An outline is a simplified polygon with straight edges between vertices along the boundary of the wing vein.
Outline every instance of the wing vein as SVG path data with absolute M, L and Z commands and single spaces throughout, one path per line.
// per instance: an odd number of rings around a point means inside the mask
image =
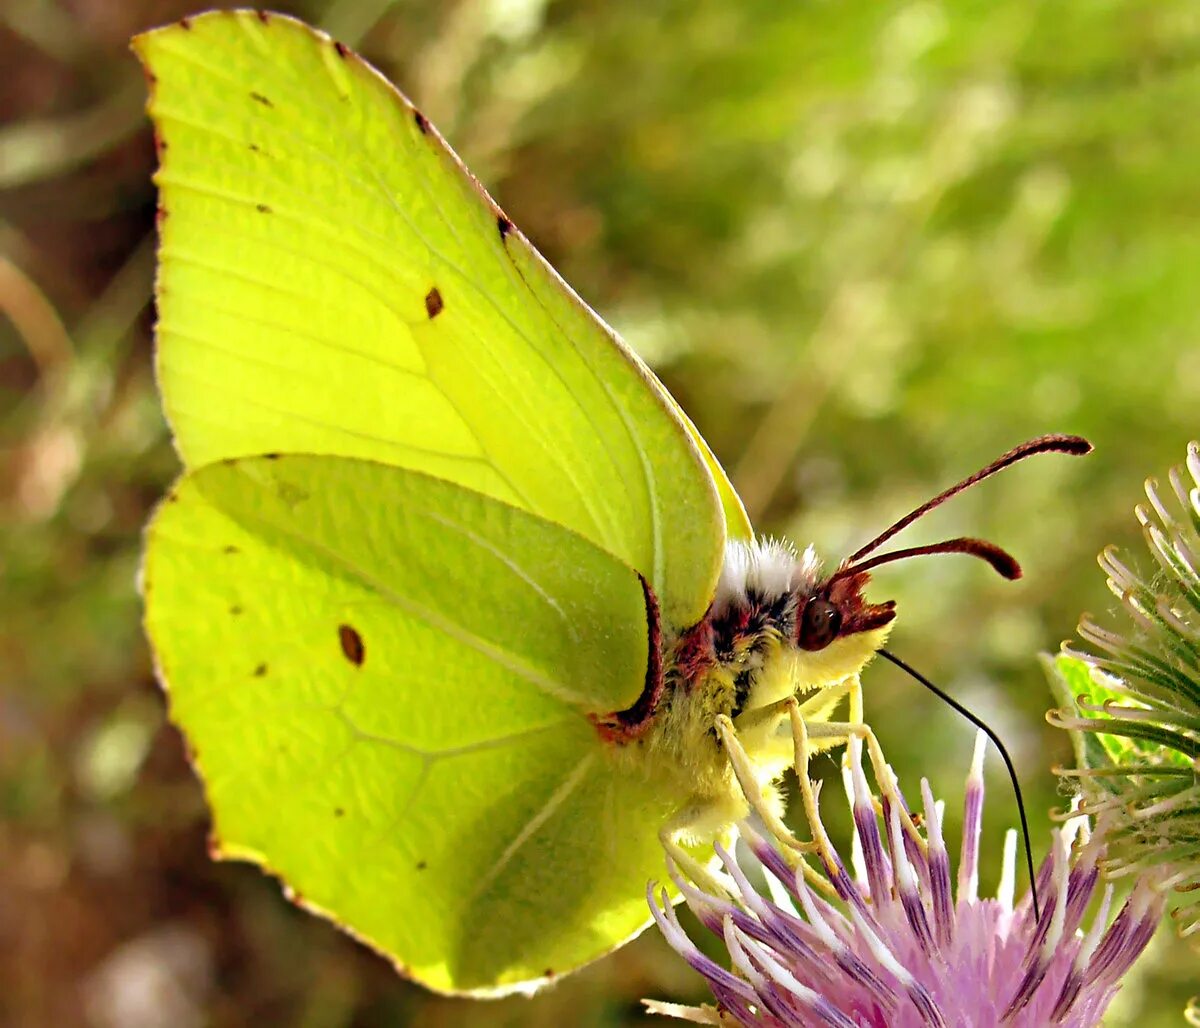
M 234 311 L 226 309 L 205 299 L 203 303 L 208 310 L 235 319 L 254 322 L 262 328 L 276 330 L 286 335 L 300 338 L 315 346 L 327 348 L 377 365 L 405 376 L 421 379 L 433 385 L 426 374 L 388 361 L 376 354 L 346 346 L 325 337 L 302 331 L 267 318 L 256 317 L 243 311 Z M 161 319 L 160 323 L 166 330 L 212 350 L 263 368 L 292 375 L 300 375 L 301 368 L 270 361 L 254 355 L 246 348 L 240 349 L 222 345 L 217 341 L 170 328 L 169 320 Z M 202 266 L 213 267 L 202 262 L 194 262 Z
M 537 355 L 554 377 L 558 378 L 568 394 L 574 396 L 575 392 L 562 377 L 561 371 L 513 319 L 505 307 L 488 291 L 481 288 L 475 278 L 467 275 L 461 267 L 429 242 L 397 201 L 381 176 L 372 169 L 374 188 L 366 181 L 346 173 L 345 162 L 337 162 L 321 148 L 303 136 L 292 133 L 280 133 L 299 147 L 336 168 L 339 176 L 381 196 L 411 232 L 430 253 L 458 274 L 463 283 L 467 285 L 505 321 L 530 352 Z M 570 463 L 562 460 L 559 449 L 550 445 L 543 439 L 542 446 L 549 459 L 557 465 L 587 512 L 595 528 L 609 548 L 620 534 L 613 526 L 613 507 L 605 508 L 606 519 L 599 517 L 591 498 L 593 490 L 582 488 Z M 444 213 L 423 172 L 414 177 L 420 180 L 422 191 L 462 253 L 462 240 L 454 223 Z M 222 73 L 218 68 L 185 53 L 183 58 L 233 89 L 242 84 Z M 322 100 L 317 100 L 316 107 L 326 107 L 325 113 L 330 116 L 327 124 L 353 148 L 358 141 L 344 134 L 345 118 L 335 116 L 341 112 L 328 108 Z M 608 442 L 585 406 L 579 404 L 579 409 L 597 430 L 596 435 L 605 441 L 605 450 L 617 479 L 621 478 L 621 469 L 611 454 Z M 551 324 L 572 344 L 571 350 L 580 356 L 580 361 L 593 377 L 598 377 L 588 361 L 583 358 L 574 339 L 551 320 Z M 178 115 L 170 115 L 193 126 L 233 141 L 230 137 L 209 126 L 189 121 Z M 272 65 L 276 72 L 284 72 L 283 81 L 293 86 L 300 85 L 284 66 Z M 514 270 L 510 259 L 496 261 L 510 279 Z M 509 403 L 515 417 L 522 421 L 528 435 L 539 436 L 524 419 L 520 417 Z M 501 396 L 517 396 L 520 390 L 499 390 Z M 518 279 L 527 291 L 529 286 L 518 274 Z M 600 526 L 607 522 L 607 531 Z
M 646 489 L 651 526 L 653 572 L 651 580 L 661 595 L 665 593 L 666 576 L 664 548 L 662 544 L 662 527 L 658 506 L 657 485 L 652 464 L 626 410 L 617 400 L 608 384 L 587 359 L 583 359 L 583 363 L 608 398 L 623 427 L 638 458 Z M 552 324 L 570 338 L 557 322 L 536 291 L 525 282 L 524 276 L 514 264 L 514 269 L 531 296 Z M 602 437 L 606 450 L 611 444 L 607 437 Z
M 564 376 L 561 368 L 509 314 L 486 292 L 471 283 L 482 298 L 487 300 L 505 319 L 530 352 L 538 357 L 553 378 L 557 379 L 593 429 L 593 436 L 602 442 L 602 448 L 611 466 L 614 478 L 620 482 L 622 469 L 612 453 L 609 441 L 587 406 L 579 402 L 579 397 Z M 590 498 L 593 491 L 582 486 L 572 465 L 557 461 L 596 529 L 601 541 L 612 550 L 614 538 L 619 538 L 621 534 L 614 522 L 612 507 L 601 507 L 607 517 L 601 518 Z M 416 164 L 416 176 L 426 197 L 462 251 L 463 245 L 458 230 L 443 210 L 422 167 Z M 592 370 L 575 339 L 550 318 L 550 323 L 570 345 L 570 350 L 588 370 Z M 509 281 L 513 282 L 514 265 L 500 243 L 496 263 Z M 501 395 L 520 396 L 524 391 L 513 387 L 511 374 L 507 377 L 511 387 Z M 542 439 L 543 450 L 557 455 L 557 448 L 548 445 L 548 440 Z M 515 277 L 525 291 L 533 292 L 520 274 Z M 503 375 L 503 364 L 498 368 Z
M 426 607 L 396 592 L 356 563 L 319 541 L 256 512 L 241 511 L 239 517 L 266 526 L 286 538 L 306 546 L 332 564 L 341 568 L 365 587 L 401 610 L 451 639 L 478 652 L 494 663 L 528 682 L 546 694 L 573 705 L 576 701 L 569 686 L 537 670 L 515 654 L 481 637 Z
M 580 642 L 578 630 L 556 599 L 547 592 L 525 569 L 502 550 L 483 537 L 478 535 L 465 526 L 449 518 L 431 511 L 418 511 L 426 518 L 462 536 L 500 561 L 515 575 L 534 591 L 539 598 L 560 620 L 571 639 L 576 643 Z
M 344 710 L 334 709 L 334 713 L 341 719 L 360 741 L 381 744 L 419 758 L 429 767 L 443 760 L 472 755 L 521 743 L 531 738 L 559 729 L 570 723 L 567 719 L 560 719 L 549 723 L 506 735 L 461 746 L 438 750 L 424 749 L 388 736 L 380 735 L 361 729 Z
M 336 168 L 340 178 L 361 187 L 364 192 L 382 198 L 400 219 L 406 228 L 429 253 L 457 276 L 461 284 L 470 289 L 496 313 L 525 345 L 528 352 L 537 356 L 553 377 L 558 378 L 568 394 L 574 396 L 574 391 L 562 377 L 561 371 L 512 318 L 504 306 L 487 290 L 481 288 L 475 277 L 467 274 L 463 267 L 431 243 L 397 202 L 384 181 L 377 177 L 373 185 L 346 172 L 344 162 L 338 164 L 320 148 L 303 137 L 281 132 L 283 137 L 311 156 L 317 157 Z M 548 440 L 514 406 L 513 399 L 524 392 L 516 388 L 499 388 L 489 383 L 491 390 L 504 400 L 515 422 L 521 425 L 528 437 L 538 438 L 547 461 L 556 465 L 562 477 L 570 482 L 574 493 L 588 515 L 602 543 L 612 550 L 619 533 L 613 527 L 612 508 L 601 508 L 609 517 L 601 519 L 590 495 L 604 491 L 583 488 L 576 475 L 574 465 L 565 460 L 560 448 L 549 445 Z M 159 174 L 161 182 L 250 207 L 255 201 L 226 191 L 203 187 L 179 177 Z M 233 144 L 235 140 L 206 123 L 158 110 L 155 115 L 161 119 L 166 117 L 197 130 L 210 133 Z M 383 297 L 360 280 L 345 276 L 344 268 L 329 266 L 333 271 L 355 282 L 393 314 L 411 332 L 414 326 Z M 438 210 L 439 219 L 462 249 L 461 239 L 454 225 L 444 214 L 422 178 L 422 188 L 434 209 Z M 354 247 L 354 252 L 366 257 L 383 271 L 389 272 L 388 267 L 373 254 Z M 578 408 L 592 425 L 598 438 L 604 438 L 588 409 L 577 401 Z M 442 384 L 430 375 L 430 381 L 435 384 L 451 406 L 458 408 Z M 286 295 L 290 295 L 276 284 L 263 282 L 241 275 L 245 280 L 269 287 Z M 383 244 L 388 241 L 376 233 L 367 231 L 356 223 L 357 230 Z M 614 477 L 620 479 L 620 470 L 606 445 L 606 454 L 613 465 Z M 205 63 L 192 60 L 193 63 L 219 78 L 223 78 Z M 300 199 L 307 199 L 312 206 L 319 206 L 320 199 L 300 195 Z M 312 253 L 296 254 L 307 260 L 314 261 Z M 326 233 L 327 237 L 345 243 L 342 237 Z M 296 197 L 296 190 L 280 186 L 284 191 Z M 426 358 L 414 333 L 418 351 Z M 481 346 L 477 350 L 486 354 L 488 348 Z M 238 273 L 211 267 L 229 274 Z M 478 375 L 480 369 L 477 362 L 474 369 Z M 503 373 L 503 364 L 498 364 L 498 370 Z M 578 346 L 572 345 L 573 351 L 578 352 Z M 281 248 L 289 252 L 296 253 L 288 248 Z M 308 299 L 292 293 L 299 299 Z M 510 262 L 497 262 L 498 266 Z M 574 345 L 574 340 L 564 334 Z M 481 450 L 488 451 L 481 443 Z M 529 506 L 537 512 L 538 507 Z M 511 387 L 511 375 L 508 380 Z
M 492 865 L 480 875 L 475 886 L 462 903 L 468 908 L 485 893 L 518 852 L 567 800 L 583 780 L 595 759 L 595 753 L 589 753 L 581 759 L 545 803 L 525 824 Z

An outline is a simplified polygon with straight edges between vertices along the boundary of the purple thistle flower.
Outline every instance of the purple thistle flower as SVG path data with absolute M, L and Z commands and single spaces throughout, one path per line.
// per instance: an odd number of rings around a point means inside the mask
M 669 943 L 708 980 L 718 1007 L 685 1007 L 648 1001 L 650 1010 L 702 1024 L 784 1027 L 893 1028 L 1009 1025 L 1018 1028 L 1096 1025 L 1117 991 L 1120 980 L 1150 940 L 1162 913 L 1163 897 L 1148 881 L 1140 879 L 1115 917 L 1109 918 L 1114 892 L 1107 885 L 1096 918 L 1085 928 L 1082 919 L 1097 887 L 1104 848 L 1101 834 L 1089 834 L 1087 819 L 1077 816 L 1055 831 L 1052 852 L 1039 870 L 1040 917 L 1035 917 L 1029 893 L 1014 905 L 1016 835 L 1006 835 L 1001 883 L 995 899 L 977 896 L 983 790 L 984 737 L 979 735 L 967 784 L 963 834 L 955 882 L 942 831 L 942 810 L 924 779 L 921 786 L 925 833 L 917 833 L 894 779 L 885 785 L 881 804 L 871 794 L 862 766 L 862 741 L 851 739 L 843 774 L 855 824 L 851 874 L 831 846 L 817 811 L 813 845 L 790 837 L 770 842 L 745 822 L 739 830 L 745 847 L 765 873 L 766 895 L 758 890 L 728 850 L 715 847 L 725 872 L 707 877 L 705 888 L 687 879 L 670 860 L 671 876 L 700 923 L 723 939 L 730 956 L 731 971 L 704 955 L 682 930 L 665 890 L 656 899 L 653 882 L 648 893 L 652 914 Z M 823 876 L 802 860 L 801 852 L 822 852 Z

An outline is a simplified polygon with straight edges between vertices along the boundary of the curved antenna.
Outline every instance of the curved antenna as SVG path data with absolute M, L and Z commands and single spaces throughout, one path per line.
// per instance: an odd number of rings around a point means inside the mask
M 859 563 L 844 566 L 831 575 L 829 581 L 866 571 L 883 564 L 916 556 L 947 553 L 962 553 L 982 559 L 1003 577 L 1009 580 L 1019 579 L 1022 575 L 1022 570 L 1016 559 L 1000 547 L 987 541 L 969 537 L 960 537 L 936 543 L 879 554 Z
M 985 723 L 956 700 L 891 652 L 881 648 L 876 652 L 905 672 L 936 695 L 983 732 L 997 748 L 1006 766 L 1014 791 L 1018 808 L 1024 842 L 1024 846 L 1035 920 L 1040 920 L 1040 908 L 1031 849 L 1030 836 L 1024 801 L 1013 762 L 1007 750 L 997 734 Z
M 910 524 L 958 493 L 997 473 L 1007 467 L 1028 457 L 1044 452 L 1059 452 L 1074 455 L 1084 455 L 1092 450 L 1091 444 L 1084 438 L 1072 435 L 1052 434 L 1032 439 L 1010 450 L 972 475 L 964 479 L 906 515 L 849 557 L 844 563 L 849 565 L 876 549 Z

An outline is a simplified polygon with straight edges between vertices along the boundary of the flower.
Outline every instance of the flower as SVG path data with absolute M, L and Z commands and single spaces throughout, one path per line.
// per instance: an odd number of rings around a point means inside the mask
M 806 772 L 801 776 L 814 843 L 803 843 L 773 827 L 771 842 L 747 822 L 739 827 L 748 854 L 740 864 L 726 848 L 715 847 L 725 874 L 684 877 L 678 863 L 668 860 L 674 882 L 702 924 L 723 939 L 730 957 L 730 970 L 704 955 L 681 928 L 665 890 L 656 898 L 653 883 L 648 896 L 654 918 L 669 943 L 709 981 L 718 1007 L 685 1007 L 649 1002 L 650 1010 L 699 1023 L 780 1027 L 820 1025 L 840 1028 L 974 1025 L 1094 1026 L 1117 991 L 1122 976 L 1148 943 L 1162 914 L 1163 898 L 1148 882 L 1139 880 L 1116 916 L 1109 920 L 1114 888 L 1106 885 L 1098 914 L 1083 931 L 1084 914 L 1097 886 L 1104 843 L 1100 833 L 1089 833 L 1087 817 L 1076 816 L 1054 832 L 1052 852 L 1038 871 L 1039 917 L 1028 893 L 1014 906 L 1016 835 L 1007 833 L 1000 886 L 996 898 L 978 897 L 978 871 L 984 786 L 982 772 L 984 737 L 979 735 L 967 784 L 963 836 L 955 885 L 942 830 L 942 805 L 935 803 L 927 780 L 921 782 L 924 834 L 917 830 L 891 771 L 871 752 L 877 780 L 886 782 L 878 805 L 862 768 L 862 742 L 851 738 L 843 773 L 855 825 L 851 875 L 829 842 Z M 751 884 L 749 871 L 756 864 L 765 872 L 766 895 Z M 813 850 L 822 856 L 823 876 L 798 855 Z
M 1180 890 L 1180 906 L 1172 912 L 1184 936 L 1200 930 L 1200 781 L 1196 756 L 1200 751 L 1200 445 L 1192 442 L 1184 466 L 1171 469 L 1166 495 L 1153 478 L 1144 485 L 1150 505 L 1134 508 L 1156 566 L 1152 576 L 1138 574 L 1109 547 L 1098 558 L 1112 592 L 1119 599 L 1127 625 L 1123 633 L 1101 627 L 1085 614 L 1078 633 L 1090 649 L 1080 651 L 1067 642 L 1053 666 L 1060 706 L 1048 719 L 1072 734 L 1078 768 L 1058 770 L 1079 795 L 1079 809 L 1106 821 L 1109 853 L 1102 869 L 1109 875 L 1135 874 L 1156 866 L 1165 872 L 1164 886 Z

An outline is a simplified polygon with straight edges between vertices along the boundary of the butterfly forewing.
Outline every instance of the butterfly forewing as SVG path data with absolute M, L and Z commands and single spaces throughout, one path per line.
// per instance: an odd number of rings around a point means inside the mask
M 537 255 L 411 105 L 364 62 L 326 37 L 285 17 L 222 11 L 140 37 L 135 45 L 153 80 L 151 109 L 160 141 L 161 241 L 158 287 L 158 369 L 166 410 L 187 466 L 263 452 L 310 452 L 369 458 L 434 475 L 519 506 L 576 531 L 643 573 L 659 596 L 668 622 L 682 627 L 700 618 L 712 597 L 726 534 L 747 538 L 750 530 L 735 493 L 693 427 L 652 375 Z

